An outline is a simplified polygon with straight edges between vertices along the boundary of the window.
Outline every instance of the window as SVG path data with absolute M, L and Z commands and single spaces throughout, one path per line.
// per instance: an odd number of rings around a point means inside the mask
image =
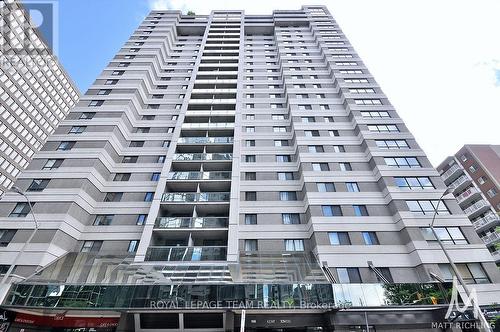
M 301 122 L 304 123 L 313 123 L 315 122 L 315 118 L 313 117 L 301 117 Z
M 256 180 L 256 172 L 245 172 L 245 180 L 250 181 Z
M 277 147 L 289 146 L 289 144 L 288 140 L 275 140 L 274 142 L 274 146 Z
M 114 215 L 97 215 L 94 220 L 93 226 L 94 225 L 98 226 L 107 225 L 105 226 L 110 225 L 113 219 Z
M 102 245 L 102 241 L 84 241 L 84 242 L 80 251 L 83 252 L 98 252 L 100 249 Z
M 246 120 L 255 120 L 255 114 L 246 114 Z
M 433 200 L 413 200 L 409 201 L 406 201 L 409 210 L 413 213 L 424 215 L 433 215 L 436 210 L 438 215 L 446 215 L 450 213 L 443 201 Z
M 255 140 L 246 140 L 245 143 L 246 147 L 254 147 L 255 145 Z
M 166 141 L 163 141 L 162 147 L 169 147 L 170 145 L 170 141 L 168 140 L 164 140 Z
M 147 202 L 151 202 L 153 200 L 154 194 L 153 192 L 146 192 L 144 196 L 144 201 Z
M 331 246 L 332 245 L 351 245 L 351 242 L 349 236 L 347 232 L 331 232 L 329 233 L 328 233 Z
M 317 146 L 308 146 L 308 151 L 311 153 L 323 153 L 324 151 L 324 150 L 323 146 L 315 145 Z
M 46 163 L 45 164 L 42 169 L 46 170 L 50 170 L 59 168 L 61 165 L 63 161 L 63 159 L 48 159 Z
M 247 127 L 249 126 L 245 127 L 245 129 L 247 133 L 251 133 L 255 132 L 255 127 Z
M 379 242 L 375 232 L 362 232 L 362 235 L 365 245 L 379 245 Z
M 92 119 L 95 115 L 97 113 L 93 112 L 84 112 L 80 115 L 79 119 Z
M 244 241 L 244 250 L 247 251 L 257 251 L 258 249 L 258 244 L 257 240 L 253 239 L 248 239 Z
M 157 163 L 164 163 L 166 159 L 166 156 L 162 155 L 163 156 L 158 156 L 157 161 Z
M 132 252 L 136 252 L 139 244 L 139 240 L 131 240 L 129 243 L 127 250 L 127 252 L 132 253 Z
M 338 205 L 324 205 L 323 204 L 322 209 L 323 216 L 340 216 L 344 215 L 342 213 L 341 207 Z
M 22 203 L 17 203 L 13 210 L 12 211 L 9 215 L 9 217 L 26 217 L 29 212 L 30 212 L 30 208 L 29 204 L 25 202 L 20 202 Z
M 416 157 L 386 157 L 384 158 L 386 165 L 394 167 L 403 168 L 420 168 L 421 166 L 419 162 Z
M 354 101 L 356 105 L 382 105 L 382 103 L 380 99 L 355 99 Z
M 136 221 L 136 225 L 144 225 L 146 221 L 147 217 L 147 215 L 143 214 L 139 214 L 137 217 Z
M 131 141 L 129 145 L 129 147 L 143 147 L 145 142 L 143 141 Z
M 139 127 L 136 129 L 136 133 L 149 133 L 150 129 L 149 127 Z
M 111 93 L 111 89 L 100 89 L 97 94 L 98 95 L 109 95 Z
M 113 79 L 109 79 L 105 81 L 104 85 L 115 85 L 117 84 L 119 80 Z
M 315 171 L 328 171 L 330 170 L 328 164 L 329 163 L 312 163 L 312 170 Z
M 277 174 L 278 180 L 282 181 L 293 180 L 294 180 L 294 177 L 293 172 L 278 172 Z
M 296 192 L 292 191 L 281 191 L 279 196 L 281 201 L 293 201 L 297 200 L 297 196 Z
M 385 267 L 377 267 L 377 269 L 382 275 L 389 283 L 394 283 L 394 281 L 391 273 L 389 268 Z M 377 275 L 376 275 L 379 282 L 385 282 Z
M 245 214 L 245 224 L 248 225 L 253 225 L 257 224 L 257 214 Z
M 274 133 L 278 132 L 283 133 L 287 131 L 286 128 L 287 127 L 280 126 L 276 126 L 274 127 L 273 128 L 273 132 L 276 132 Z
M 47 186 L 50 180 L 48 179 L 34 179 L 28 188 L 27 191 L 40 191 L 44 190 Z
M 91 107 L 98 107 L 102 105 L 103 105 L 104 101 L 102 100 L 93 100 L 89 102 L 88 106 Z
M 342 153 L 346 151 L 345 150 L 344 146 L 340 145 L 334 145 L 333 148 L 334 152 L 338 153 Z
M 495 197 L 498 193 L 496 189 L 497 188 L 493 188 L 487 191 L 487 195 L 491 198 Z
M 245 192 L 245 200 L 248 201 L 256 201 L 257 199 L 256 192 Z
M 69 131 L 68 133 L 71 134 L 78 134 L 82 133 L 86 130 L 86 126 L 73 126 Z
M 256 156 L 254 155 L 245 155 L 245 162 L 252 163 L 256 162 Z
M 287 225 L 292 224 L 300 224 L 300 215 L 296 213 L 283 213 L 282 216 L 282 220 L 283 224 Z
M 338 282 L 341 283 L 362 283 L 362 282 L 358 268 L 337 268 Z
M 332 123 L 334 122 L 334 118 L 330 116 L 326 116 L 328 117 L 323 117 L 323 121 L 327 123 Z
M 151 181 L 155 181 L 155 182 L 159 181 L 160 177 L 160 173 L 159 172 L 155 172 L 151 174 L 151 178 L 150 179 Z
M 1 229 L 0 232 L 0 247 L 4 247 L 8 246 L 11 241 L 16 233 L 16 230 Z
M 119 202 L 121 199 L 123 195 L 123 193 L 119 192 L 108 192 L 105 197 L 104 200 L 104 202 Z
M 464 153 L 461 157 L 461 160 L 464 162 L 466 162 L 468 159 L 467 155 L 465 154 Z
M 289 155 L 276 155 L 276 162 L 291 162 L 292 160 L 291 161 L 291 156 Z
M 413 190 L 416 189 L 423 189 L 434 188 L 434 187 L 429 177 L 396 177 L 394 178 L 396 185 L 400 188 Z
M 289 240 L 284 240 L 285 247 L 285 251 L 304 251 L 304 241 L 301 239 L 296 240 L 288 239 Z
M 138 157 L 136 156 L 125 156 L 124 158 L 123 156 L 122 163 L 136 163 L 138 159 Z
M 336 191 L 334 183 L 317 183 L 317 186 L 318 192 L 334 192 Z
M 478 284 L 485 283 L 489 283 L 490 281 L 481 264 L 479 263 L 469 263 L 463 264 L 458 263 L 460 264 L 456 264 L 460 274 L 464 280 L 466 284 L 471 284 L 475 283 Z M 449 264 L 438 264 L 440 270 L 445 281 L 452 281 L 454 273 Z
M 62 141 L 59 145 L 57 149 L 57 150 L 68 151 L 66 150 L 71 150 L 76 143 L 75 141 Z
M 117 173 L 114 178 L 113 181 L 128 181 L 130 179 L 131 173 Z
M 298 109 L 301 110 L 312 110 L 312 106 L 310 105 L 298 105 Z
M 352 171 L 352 167 L 350 163 L 346 162 L 341 162 L 340 164 L 339 162 L 339 167 L 341 171 Z
M 406 140 L 375 140 L 376 144 L 378 148 L 383 149 L 409 149 L 409 146 Z
M 355 216 L 367 216 L 369 215 L 367 209 L 365 205 L 353 205 L 354 212 Z
M 376 132 L 399 132 L 399 130 L 397 126 L 395 125 L 389 125 L 381 124 L 379 125 L 369 125 L 367 126 L 369 130 L 369 131 Z
M 488 177 L 482 176 L 478 178 L 478 183 L 481 185 L 483 185 L 485 182 L 486 184 L 487 178 Z
M 329 105 L 321 104 L 320 106 L 320 110 L 329 110 L 329 108 L 330 110 Z
M 272 114 L 272 119 L 275 120 L 285 120 L 285 115 L 281 114 Z
M 390 118 L 390 116 L 388 112 L 386 111 L 362 111 L 361 114 L 362 117 L 379 118 Z
M 360 192 L 358 184 L 355 182 L 346 182 L 346 188 L 348 192 Z
M 155 115 L 143 115 L 142 118 L 142 120 L 149 121 L 151 121 L 155 119 Z M 171 119 L 174 120 L 178 119 L 176 118 L 178 117 L 174 115 Z
M 466 239 L 459 227 L 434 227 L 435 232 L 437 236 L 443 243 L 450 244 L 468 244 Z M 425 240 L 429 242 L 437 241 L 435 236 L 430 227 L 425 228 L 421 228 L 421 231 Z
M 340 136 L 339 133 L 339 131 L 337 130 L 328 130 L 328 133 L 330 137 L 336 137 Z

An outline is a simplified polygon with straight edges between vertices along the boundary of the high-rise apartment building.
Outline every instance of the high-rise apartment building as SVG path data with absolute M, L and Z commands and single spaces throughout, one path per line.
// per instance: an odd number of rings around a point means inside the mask
M 26 277 L 11 287 L 2 308 L 18 312 L 11 328 L 30 328 L 30 324 L 51 327 L 131 330 L 220 331 L 247 330 L 334 331 L 438 331 L 448 307 L 445 294 L 454 273 L 428 226 L 437 210 L 436 228 L 467 283 L 474 287 L 483 305 L 498 301 L 500 276 L 489 252 L 452 196 L 441 197 L 446 187 L 328 11 L 324 6 L 305 6 L 298 10 L 276 10 L 270 15 L 249 15 L 237 10 L 217 10 L 208 15 L 186 16 L 177 11 L 153 11 L 141 24 L 15 183 L 33 201 L 39 229 L 17 262 L 14 274 Z M 21 196 L 10 193 L 0 203 L 0 227 L 7 235 L 0 252 L 0 262 L 6 271 L 34 227 L 30 207 Z
M 50 50 L 37 29 L 29 26 L 30 18 L 21 4 L 17 1 L 1 1 L 0 6 L 0 160 L 0 197 L 11 187 L 19 173 L 26 168 L 33 156 L 40 149 L 78 100 L 79 93 L 76 87 Z
M 453 156 L 447 157 L 437 168 L 445 183 L 456 198 L 460 206 L 471 221 L 476 231 L 484 242 L 496 261 L 497 265 L 500 265 L 500 219 L 499 215 L 500 209 L 500 145 L 465 145 Z

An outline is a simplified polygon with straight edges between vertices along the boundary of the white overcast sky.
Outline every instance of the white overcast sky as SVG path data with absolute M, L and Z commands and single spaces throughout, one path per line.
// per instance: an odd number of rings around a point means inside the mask
M 326 5 L 417 140 L 436 167 L 446 156 L 454 154 L 463 144 L 500 144 L 500 17 L 500 0 L 345 0 L 317 1 L 297 0 L 275 1 L 252 0 L 240 1 L 206 0 L 148 0 L 151 9 L 170 9 L 191 10 L 199 14 L 206 14 L 215 9 L 241 9 L 250 14 L 270 14 L 275 9 L 298 9 L 304 4 L 321 4 Z

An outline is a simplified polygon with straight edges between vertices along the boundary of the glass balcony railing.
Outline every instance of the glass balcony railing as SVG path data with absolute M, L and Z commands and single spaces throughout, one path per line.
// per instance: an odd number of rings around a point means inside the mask
M 185 144 L 232 144 L 234 140 L 233 137 L 183 137 L 179 138 L 178 143 Z
M 231 177 L 231 171 L 216 171 L 214 172 L 170 172 L 167 179 L 174 180 L 229 180 Z
M 196 193 L 164 193 L 162 197 L 162 202 L 228 202 L 230 198 L 230 192 L 216 192 Z
M 155 225 L 155 229 L 164 229 L 189 228 L 227 228 L 228 224 L 229 217 L 162 217 L 157 219 Z
M 178 161 L 199 161 L 208 160 L 206 161 L 215 160 L 222 160 L 220 161 L 228 160 L 232 160 L 233 154 L 231 153 L 184 153 L 182 154 L 175 154 L 173 158 L 173 160 Z
M 234 123 L 224 123 L 220 122 L 222 123 L 183 123 L 182 126 L 183 129 L 198 129 L 202 128 L 217 129 L 230 129 L 234 128 Z
M 145 260 L 148 261 L 221 261 L 226 259 L 227 247 L 223 246 L 210 246 L 188 247 L 176 246 L 174 247 L 149 247 L 146 254 Z

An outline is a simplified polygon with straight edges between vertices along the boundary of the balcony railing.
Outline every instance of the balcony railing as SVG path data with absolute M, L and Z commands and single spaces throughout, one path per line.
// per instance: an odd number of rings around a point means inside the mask
M 455 164 L 454 165 L 450 167 L 447 171 L 442 174 L 442 178 L 445 182 L 446 181 L 453 175 L 462 170 L 462 169 L 459 165 Z
M 233 129 L 234 127 L 234 123 L 227 123 L 223 122 L 215 123 L 217 122 L 213 123 L 183 123 L 182 126 L 183 129 L 198 129 L 202 128 L 217 129 Z
M 229 180 L 231 177 L 231 171 L 216 171 L 214 172 L 170 172 L 167 179 L 174 180 Z
M 464 202 L 475 195 L 480 193 L 479 190 L 474 187 L 471 187 L 465 191 L 456 197 L 456 198 L 459 203 L 463 203 Z
M 221 261 L 226 260 L 227 247 L 223 246 L 207 246 L 191 247 L 183 246 L 167 247 L 157 246 L 155 247 L 149 247 L 146 254 L 145 260 L 148 261 Z
M 215 160 L 220 161 L 228 160 L 232 160 L 233 154 L 231 153 L 186 153 L 182 154 L 175 154 L 173 158 L 173 160 L 178 161 L 195 161 L 208 160 L 206 161 Z
M 155 228 L 159 229 L 194 228 L 226 228 L 228 225 L 228 217 L 161 217 L 156 219 Z
M 449 188 L 453 191 L 460 187 L 466 183 L 470 182 L 470 180 L 466 175 L 462 175 L 456 180 L 452 183 L 450 184 Z
M 494 233 L 492 233 L 481 238 L 486 245 L 488 245 L 495 242 L 500 240 L 500 234 L 496 232 Z
M 189 193 L 164 193 L 162 197 L 162 202 L 228 202 L 230 198 L 230 192 L 215 192 L 197 193 L 193 193 L 187 192 Z
M 233 137 L 183 137 L 179 138 L 178 143 L 185 144 L 232 144 L 233 142 Z
M 496 215 L 492 213 L 490 213 L 479 219 L 474 222 L 473 225 L 475 229 L 478 229 L 483 227 L 494 223 L 499 221 L 499 217 Z
M 465 213 L 469 216 L 475 213 L 484 208 L 488 208 L 490 205 L 486 201 L 482 200 L 480 200 L 469 207 L 465 209 L 464 208 L 464 213 Z

